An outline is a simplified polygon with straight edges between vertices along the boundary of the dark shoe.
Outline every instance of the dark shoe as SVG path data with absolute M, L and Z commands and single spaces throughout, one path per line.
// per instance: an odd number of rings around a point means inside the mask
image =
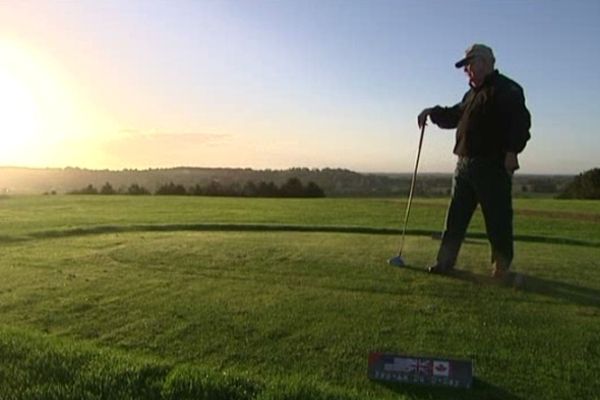
M 438 263 L 434 264 L 436 265 L 431 266 L 428 268 L 428 272 L 434 274 L 447 274 L 453 271 L 453 267 Z
M 507 282 L 511 278 L 511 274 L 508 268 L 501 268 L 497 266 L 494 266 L 493 271 L 492 269 L 491 277 L 495 280 L 503 282 Z
M 494 256 L 492 260 L 492 272 L 491 274 L 492 278 L 500 280 L 504 279 L 510 275 L 509 271 L 511 264 L 499 257 Z

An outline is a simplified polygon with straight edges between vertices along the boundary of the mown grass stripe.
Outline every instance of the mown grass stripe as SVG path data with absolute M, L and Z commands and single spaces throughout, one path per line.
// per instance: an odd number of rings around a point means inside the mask
M 267 400 L 282 399 L 355 400 L 359 398 L 350 390 L 346 390 L 309 379 L 291 376 L 262 378 L 243 371 L 211 369 L 195 365 L 173 363 L 159 359 L 132 355 L 108 348 L 101 348 L 86 342 L 75 342 L 45 335 L 29 330 L 0 326 L 0 353 L 3 357 L 3 362 L 0 366 L 0 378 L 11 376 L 11 380 L 0 379 L 0 399 L 94 400 L 99 399 L 189 400 Z
M 376 235 L 400 235 L 403 230 L 395 228 L 329 225 L 303 225 L 281 224 L 246 224 L 224 223 L 203 223 L 199 224 L 145 224 L 123 225 L 104 225 L 58 230 L 51 230 L 34 232 L 20 238 L 7 236 L 0 237 L 0 242 L 11 242 L 23 240 L 69 237 L 101 234 L 135 232 L 167 232 L 190 231 L 219 231 L 224 232 L 228 231 L 241 232 L 306 232 L 329 233 L 361 234 Z M 556 237 L 533 235 L 517 235 L 513 236 L 516 241 L 539 243 L 570 245 L 588 247 L 600 247 L 600 242 L 562 237 Z M 440 232 L 435 230 L 421 229 L 407 229 L 405 234 L 413 236 L 427 236 L 439 238 Z M 473 239 L 486 239 L 487 235 L 482 232 L 469 232 L 466 237 Z

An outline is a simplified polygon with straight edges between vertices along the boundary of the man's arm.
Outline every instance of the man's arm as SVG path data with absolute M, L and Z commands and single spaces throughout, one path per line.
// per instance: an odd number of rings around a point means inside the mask
M 517 84 L 509 84 L 498 97 L 498 107 L 500 119 L 505 135 L 505 152 L 512 152 L 517 154 L 523 151 L 527 142 L 530 138 L 531 116 L 525 104 L 525 98 L 522 90 Z
M 452 129 L 456 128 L 464 110 L 465 102 L 469 92 L 463 97 L 462 101 L 450 107 L 437 106 L 425 109 L 418 115 L 418 124 L 420 128 L 426 123 L 427 117 L 435 124 L 444 129 Z
M 435 124 L 444 129 L 452 129 L 457 127 L 462 112 L 460 104 L 450 107 L 445 107 L 437 106 L 425 109 L 418 115 L 418 125 L 421 129 L 424 124 L 425 125 L 428 117 Z
M 446 129 L 455 129 L 458 125 L 458 123 L 462 115 L 462 103 L 459 103 L 451 107 L 446 107 L 436 106 L 432 108 L 429 115 L 432 122 L 437 125 L 441 128 Z
M 518 158 L 517 155 L 523 151 L 530 136 L 529 130 L 531 126 L 531 116 L 525 104 L 525 98 L 522 90 L 517 84 L 511 83 L 499 97 L 498 102 L 499 106 L 500 118 L 503 124 L 506 137 L 506 146 L 504 150 L 506 154 L 505 161 L 505 167 L 510 174 L 519 168 Z

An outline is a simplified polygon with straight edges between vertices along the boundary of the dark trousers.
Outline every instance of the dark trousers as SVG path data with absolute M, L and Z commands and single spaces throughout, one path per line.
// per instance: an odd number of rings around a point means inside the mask
M 508 269 L 513 259 L 513 235 L 512 178 L 504 167 L 503 160 L 480 158 L 459 158 L 454 175 L 451 201 L 448 210 L 441 244 L 437 258 L 438 263 L 448 267 L 454 266 L 472 216 L 479 203 L 483 214 L 488 238 L 490 242 L 492 252 L 491 261 L 500 268 Z

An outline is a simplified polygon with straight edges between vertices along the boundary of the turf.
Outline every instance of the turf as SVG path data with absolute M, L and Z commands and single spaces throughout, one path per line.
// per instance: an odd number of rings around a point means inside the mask
M 565 213 L 586 214 L 591 235 L 562 235 L 582 242 L 578 245 L 527 241 L 516 242 L 516 268 L 525 278 L 523 288 L 497 284 L 487 277 L 488 242 L 473 237 L 463 246 L 458 273 L 451 277 L 429 276 L 422 268 L 432 260 L 439 242 L 425 236 L 409 236 L 405 246 L 406 269 L 391 268 L 384 263 L 398 245 L 398 237 L 376 229 L 393 227 L 393 222 L 384 223 L 382 213 L 403 204 L 387 200 L 324 199 L 303 201 L 240 199 L 148 198 L 137 204 L 137 198 L 73 198 L 72 197 L 5 198 L 0 204 L 6 222 L 0 242 L 0 353 L 5 361 L 0 368 L 0 398 L 328 398 L 404 398 L 409 399 L 448 398 L 547 399 L 594 398 L 600 390 L 596 377 L 600 372 L 600 263 L 598 259 L 598 225 L 593 222 L 600 210 L 586 203 L 569 202 L 570 211 L 560 210 L 551 202 L 535 210 L 535 202 L 525 202 L 516 214 L 539 222 L 527 225 L 522 234 L 543 238 L 539 225 L 556 233 L 552 226 L 573 224 L 576 218 L 566 218 Z M 367 354 L 373 350 L 474 359 L 476 384 L 470 391 L 402 385 L 386 385 L 366 380 Z M 414 224 L 433 231 L 430 221 L 444 215 L 443 203 L 437 200 L 419 200 L 415 203 Z M 260 230 L 260 225 L 363 226 L 374 231 L 300 232 L 289 230 Z M 251 224 L 253 230 L 172 229 L 176 224 Z M 109 233 L 97 226 L 111 226 L 122 229 Z M 54 236 L 40 233 L 69 231 L 73 234 Z M 142 223 L 146 230 L 123 229 Z
M 124 226 L 134 224 L 185 224 L 218 223 L 270 224 L 351 226 L 399 229 L 404 219 L 405 201 L 393 199 L 269 199 L 157 196 L 32 196 L 28 197 L 0 197 L 0 241 L 36 231 L 61 230 L 109 225 Z M 597 201 L 517 199 L 515 203 L 515 229 L 518 234 L 600 241 L 600 207 Z M 409 226 L 413 229 L 441 231 L 445 215 L 447 199 L 414 199 Z M 471 224 L 470 232 L 484 233 L 484 225 L 481 216 L 477 211 Z

